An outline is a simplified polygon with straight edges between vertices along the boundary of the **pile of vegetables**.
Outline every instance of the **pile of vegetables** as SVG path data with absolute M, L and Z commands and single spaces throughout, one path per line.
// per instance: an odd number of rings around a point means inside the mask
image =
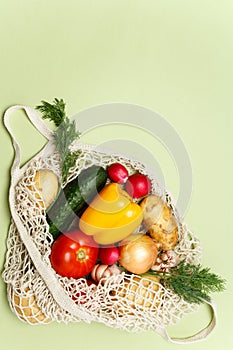
M 104 282 L 102 278 L 125 272 L 137 275 L 133 278 L 139 279 L 145 276 L 153 281 L 157 281 L 176 292 L 179 296 L 192 303 L 199 303 L 210 300 L 209 294 L 214 291 L 223 291 L 225 281 L 207 268 L 203 268 L 199 265 L 192 265 L 178 259 L 173 250 L 179 242 L 178 229 L 176 221 L 171 209 L 162 199 L 151 192 L 151 182 L 147 175 L 136 172 L 130 175 L 128 170 L 123 164 L 117 163 L 110 164 L 106 169 L 100 166 L 92 166 L 84 170 L 72 181 L 68 182 L 69 169 L 74 166 L 79 153 L 70 151 L 70 145 L 79 136 L 74 123 L 70 121 L 65 112 L 65 105 L 63 100 L 55 99 L 52 104 L 42 101 L 42 105 L 37 107 L 43 118 L 53 121 L 57 128 L 54 132 L 54 138 L 60 155 L 62 176 L 59 180 L 51 170 L 39 170 L 36 175 L 35 183 L 45 206 L 50 232 L 54 239 L 51 249 L 50 262 L 57 274 L 70 278 L 86 278 L 89 284 L 96 284 Z

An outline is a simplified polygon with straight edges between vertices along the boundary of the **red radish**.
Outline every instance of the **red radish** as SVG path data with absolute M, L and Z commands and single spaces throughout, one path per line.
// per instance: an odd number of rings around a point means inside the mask
M 150 192 L 151 187 L 151 183 L 148 177 L 145 175 L 138 173 L 136 173 L 130 176 L 129 176 L 125 186 L 127 192 L 134 198 L 138 198 L 142 197 L 146 195 Z
M 121 184 L 123 184 L 127 181 L 128 175 L 128 170 L 122 164 L 118 163 L 114 163 L 110 165 L 107 170 L 109 178 L 114 182 Z
M 102 263 L 102 264 L 109 265 L 115 264 L 119 257 L 119 249 L 115 246 L 109 246 L 107 247 L 103 247 L 99 249 L 99 257 Z

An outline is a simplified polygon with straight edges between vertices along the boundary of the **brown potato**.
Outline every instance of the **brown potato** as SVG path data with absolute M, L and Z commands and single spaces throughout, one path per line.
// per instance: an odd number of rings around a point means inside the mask
M 163 250 L 170 250 L 174 248 L 178 242 L 178 228 L 173 214 L 171 210 L 163 200 L 159 197 L 155 195 L 150 195 L 144 198 L 140 204 L 143 211 L 143 222 L 145 227 L 152 238 L 159 244 L 159 248 Z
M 51 322 L 51 319 L 50 319 L 43 313 L 39 307 L 36 302 L 35 296 L 30 293 L 29 288 L 25 288 L 25 290 L 21 292 L 22 291 L 18 291 L 17 294 L 14 291 L 13 300 L 13 307 L 15 311 L 22 320 L 32 324 L 39 323 L 47 323 Z
M 42 199 L 44 203 L 45 209 L 46 209 L 50 206 L 57 196 L 59 184 L 58 178 L 54 172 L 50 170 L 46 169 L 42 169 L 37 171 L 34 179 L 36 188 L 39 192 Z
M 126 277 L 122 286 L 120 285 L 117 291 L 113 291 L 111 292 L 113 302 L 117 302 L 117 305 L 115 305 L 118 309 L 118 316 L 126 314 L 134 315 L 134 309 L 137 309 L 137 311 L 145 312 L 147 310 L 151 312 L 156 312 L 157 308 L 161 301 L 160 296 L 161 292 L 159 290 L 159 278 L 155 276 L 147 276 L 144 277 L 135 275 L 130 278 Z M 132 309 L 132 312 L 129 310 Z

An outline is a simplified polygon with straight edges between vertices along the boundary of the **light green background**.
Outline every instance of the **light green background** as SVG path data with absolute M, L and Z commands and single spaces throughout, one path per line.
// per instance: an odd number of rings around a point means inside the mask
M 99 104 L 113 102 L 126 102 L 141 105 L 161 113 L 176 130 L 184 142 L 191 159 L 193 171 L 193 193 L 185 221 L 201 240 L 204 251 L 202 263 L 227 279 L 227 291 L 214 296 L 218 309 L 218 326 L 214 333 L 204 342 L 188 345 L 188 349 L 232 349 L 232 243 L 232 161 L 233 105 L 232 101 L 233 79 L 233 2 L 229 0 L 174 0 L 170 1 L 160 0 L 129 1 L 125 0 L 82 0 L 39 0 L 0 0 L 0 109 L 1 115 L 7 107 L 16 104 L 36 105 L 43 99 L 50 101 L 55 97 L 62 97 L 67 103 L 67 112 L 72 115 L 83 109 Z M 1 348 L 20 349 L 99 349 L 103 350 L 127 348 L 138 350 L 143 348 L 180 349 L 181 345 L 168 344 L 156 334 L 149 332 L 137 335 L 112 329 L 100 324 L 74 324 L 66 325 L 53 323 L 49 325 L 32 327 L 21 323 L 10 310 L 7 301 L 5 287 L 1 279 L 0 321 L 1 325 Z M 8 134 L 1 123 L 0 135 L 1 145 L 0 208 L 1 228 L 0 243 L 1 259 L 0 264 L 3 269 L 8 226 L 10 217 L 7 196 L 10 176 L 9 171 L 13 157 L 12 145 Z M 23 151 L 24 162 L 43 146 L 44 140 L 24 118 L 12 117 L 12 123 Z M 159 160 L 165 176 L 168 189 L 176 195 L 178 186 L 176 169 L 165 150 L 152 142 L 151 149 Z M 186 317 L 178 326 L 169 329 L 170 333 L 177 336 L 188 335 L 199 329 L 208 322 L 208 312 L 203 306 L 198 314 Z M 116 135 L 111 127 L 108 133 L 97 130 L 83 136 L 83 141 L 99 142 L 100 132 L 104 142 L 106 136 Z M 130 134 L 141 139 L 134 129 Z

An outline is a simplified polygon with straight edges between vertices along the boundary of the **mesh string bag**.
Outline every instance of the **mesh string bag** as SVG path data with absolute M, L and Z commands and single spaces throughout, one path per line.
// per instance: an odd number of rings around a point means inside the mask
M 126 331 L 139 333 L 144 331 L 153 330 L 169 341 L 179 343 L 196 341 L 204 338 L 212 331 L 216 324 L 216 310 L 214 304 L 210 304 L 212 312 L 212 319 L 208 326 L 197 334 L 187 339 L 170 339 L 165 327 L 175 324 L 187 314 L 198 311 L 199 305 L 187 302 L 171 290 L 162 285 L 156 277 L 154 279 L 125 272 L 104 278 L 96 285 L 88 285 L 85 278 L 74 279 L 60 276 L 52 269 L 49 258 L 53 241 L 46 218 L 45 206 L 35 185 L 35 173 L 41 169 L 50 169 L 60 177 L 59 156 L 54 146 L 51 132 L 34 109 L 24 106 L 14 106 L 5 111 L 5 124 L 12 137 L 15 153 L 15 158 L 11 172 L 11 184 L 9 194 L 9 203 L 11 211 L 11 221 L 7 241 L 7 249 L 3 277 L 7 285 L 7 293 L 10 307 L 21 321 L 34 325 L 52 322 L 100 322 L 108 326 Z M 73 144 L 73 148 L 80 151 L 75 166 L 70 170 L 67 182 L 77 177 L 81 171 L 93 165 L 97 165 L 107 168 L 111 163 L 119 162 L 127 167 L 129 174 L 137 171 L 148 176 L 152 185 L 151 192 L 162 198 L 171 209 L 178 227 L 178 243 L 174 249 L 176 255 L 190 263 L 199 263 L 201 258 L 201 249 L 200 242 L 181 219 L 170 194 L 163 188 L 142 162 L 132 159 L 128 159 L 125 155 L 104 151 L 96 150 L 94 146 L 82 144 L 78 141 Z M 24 109 L 28 117 L 35 126 L 48 140 L 44 148 L 32 159 L 20 168 L 20 147 L 16 141 L 9 122 L 10 116 L 16 109 Z

